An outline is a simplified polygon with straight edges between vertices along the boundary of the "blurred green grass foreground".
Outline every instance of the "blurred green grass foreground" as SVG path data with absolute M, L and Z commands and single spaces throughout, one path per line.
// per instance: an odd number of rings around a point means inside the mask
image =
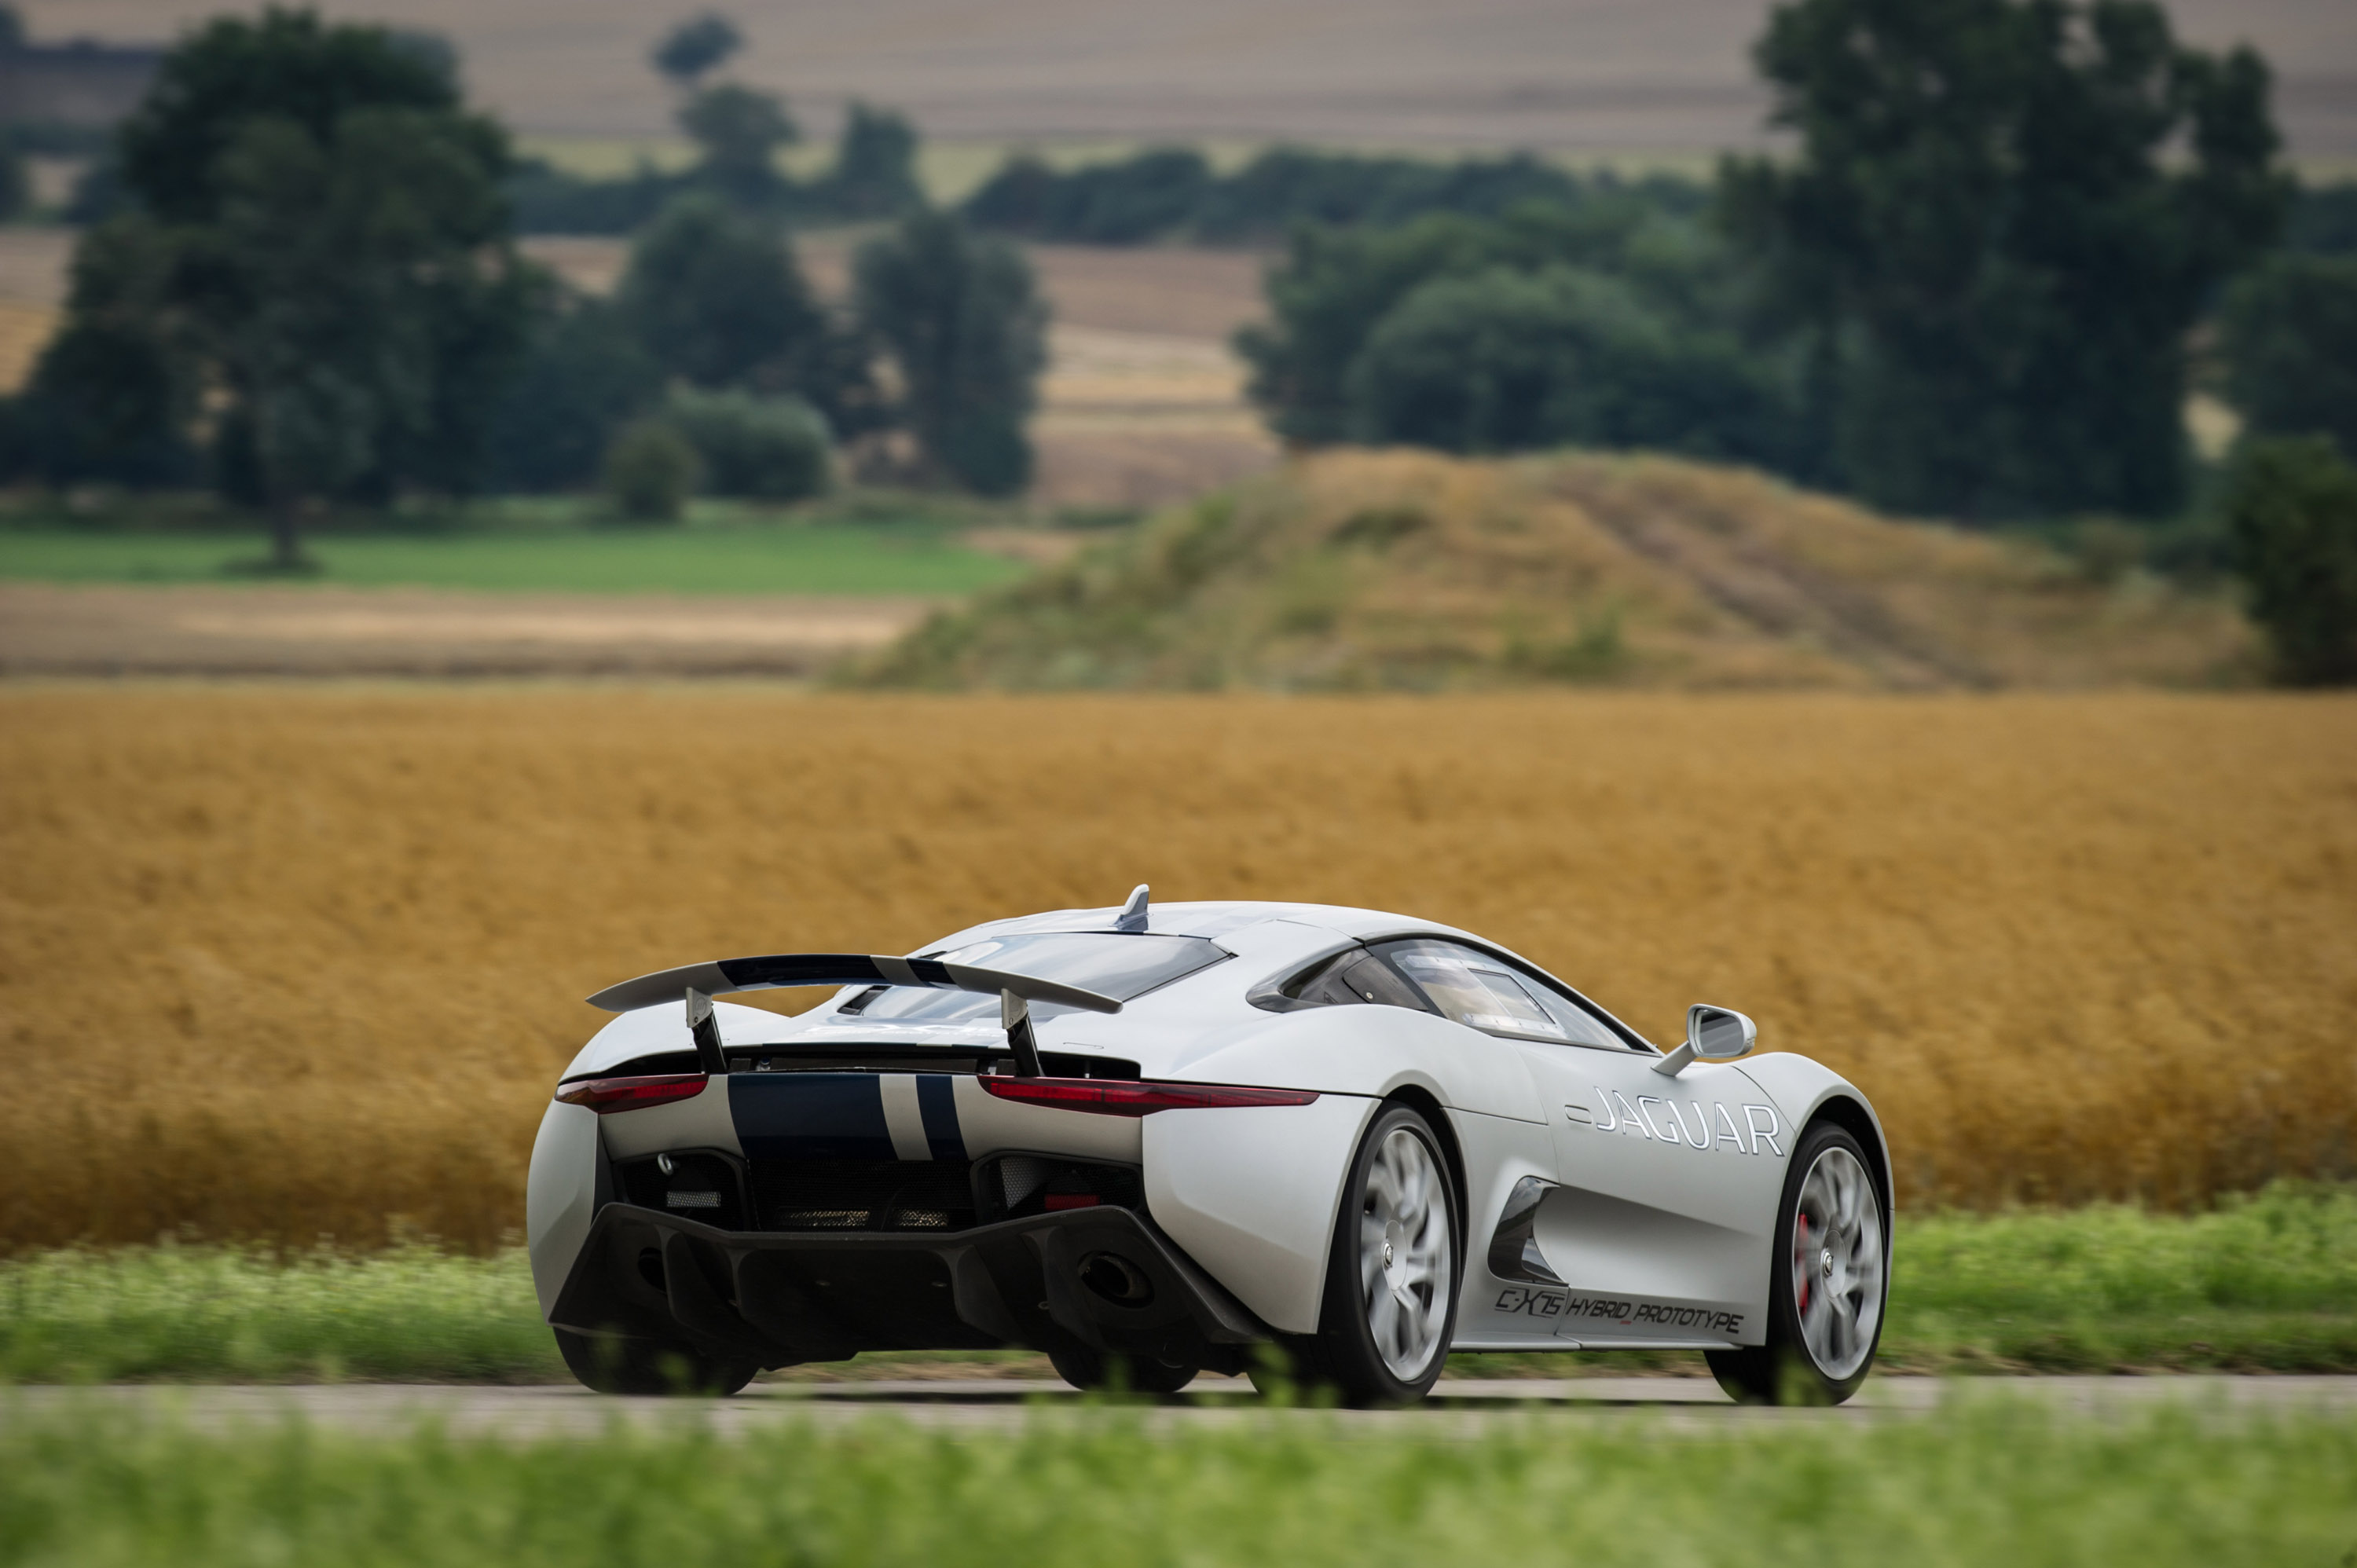
M 2203 1215 L 2157 1215 L 2120 1207 L 1995 1214 L 1901 1216 L 1881 1366 L 1908 1371 L 2141 1371 L 2198 1369 L 2282 1372 L 2357 1372 L 2357 1187 L 2279 1185 Z M 20 1382 L 136 1380 L 398 1380 L 524 1382 L 568 1380 L 537 1311 L 521 1249 L 485 1258 L 453 1256 L 422 1245 L 360 1256 L 327 1251 L 283 1259 L 233 1248 L 167 1245 L 118 1251 L 64 1250 L 0 1260 L 0 1380 Z M 1704 1369 L 1696 1354 L 1459 1355 L 1449 1371 L 1459 1378 Z M 1018 1352 L 921 1357 L 931 1363 L 971 1361 L 979 1377 L 1045 1364 Z M 845 1370 L 875 1376 L 900 1359 L 863 1357 Z
M 1676 1432 L 1648 1422 L 1524 1419 L 1471 1443 L 1429 1422 L 1371 1428 L 1320 1412 L 1272 1412 L 1219 1425 L 1170 1426 L 1118 1410 L 1074 1423 L 1039 1415 L 988 1436 L 873 1420 L 833 1428 L 784 1420 L 729 1441 L 691 1423 L 542 1441 L 451 1438 L 432 1429 L 370 1438 L 285 1425 L 222 1436 L 115 1412 L 0 1422 L 0 1564 L 731 1564 L 1206 1568 L 1249 1564 L 1385 1568 L 1463 1561 L 1598 1564 L 2339 1564 L 2357 1541 L 2357 1424 L 2306 1416 L 2248 1422 L 2183 1408 L 2114 1423 L 2077 1423 L 1983 1391 L 1929 1421 L 1726 1423 Z

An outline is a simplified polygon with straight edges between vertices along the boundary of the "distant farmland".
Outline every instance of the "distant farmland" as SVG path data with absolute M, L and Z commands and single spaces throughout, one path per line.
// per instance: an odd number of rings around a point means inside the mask
M 1807 1049 L 1857 1078 L 1889 1122 L 1906 1207 L 2120 1197 L 2185 1206 L 2280 1175 L 2351 1175 L 2357 1096 L 2347 1036 L 2357 1004 L 2357 705 L 2340 698 L 1525 695 L 1449 699 L 828 697 L 676 688 L 318 690 L 174 686 L 0 692 L 0 1247 L 187 1233 L 374 1243 L 397 1223 L 482 1247 L 520 1225 L 524 1154 L 555 1073 L 602 1017 L 575 999 L 616 978 L 692 959 L 810 946 L 897 952 L 978 918 L 1113 900 L 1143 879 L 1164 899 L 1250 897 L 1375 904 L 1483 930 L 1557 969 L 1658 1039 L 1699 999 L 1752 1012 L 1767 1048 Z
M 856 96 L 912 111 L 930 135 L 990 140 L 1046 137 L 1285 139 L 1438 146 L 1522 145 L 1596 152 L 1705 150 L 1759 142 L 1767 99 L 1753 81 L 1746 52 L 1764 24 L 1765 0 L 1461 0 L 1444 5 L 1394 0 L 1200 1 L 1183 6 L 1121 0 L 1076 6 L 1051 0 L 1008 0 L 981 7 L 942 0 L 870 0 L 860 5 L 726 5 L 745 26 L 752 47 L 737 68 L 748 81 L 791 93 L 811 128 L 831 134 L 839 103 Z M 531 132 L 641 135 L 668 130 L 672 101 L 644 61 L 651 36 L 691 7 L 654 9 L 625 0 L 325 0 L 325 12 L 440 30 L 462 47 L 471 91 Z M 2172 0 L 2168 8 L 2182 37 L 2208 47 L 2249 39 L 2272 57 L 2292 152 L 2309 157 L 2357 155 L 2348 79 L 2357 72 L 2357 40 L 2332 0 Z M 44 38 L 90 31 L 120 40 L 156 40 L 224 6 L 220 0 L 20 0 L 32 32 Z

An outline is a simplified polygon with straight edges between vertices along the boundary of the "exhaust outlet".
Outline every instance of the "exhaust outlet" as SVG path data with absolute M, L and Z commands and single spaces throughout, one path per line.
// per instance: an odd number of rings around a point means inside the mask
M 1155 1297 L 1152 1282 L 1145 1273 L 1128 1260 L 1112 1252 L 1097 1251 L 1082 1258 L 1077 1273 L 1082 1283 L 1098 1296 L 1117 1305 L 1135 1308 L 1149 1305 Z

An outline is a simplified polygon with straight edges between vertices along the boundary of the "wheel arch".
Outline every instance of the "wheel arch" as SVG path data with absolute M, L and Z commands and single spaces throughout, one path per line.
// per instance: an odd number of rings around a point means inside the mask
M 1869 1155 L 1869 1165 L 1886 1216 L 1895 1216 L 1892 1168 L 1887 1144 L 1876 1119 L 1861 1101 L 1846 1094 L 1837 1092 L 1827 1095 L 1812 1112 L 1803 1130 L 1820 1122 L 1829 1122 L 1850 1133 Z M 1886 1247 L 1894 1227 L 1886 1222 Z
M 1415 1111 L 1432 1129 L 1441 1146 L 1441 1155 L 1450 1175 L 1453 1197 L 1452 1219 L 1456 1245 L 1460 1260 L 1467 1258 L 1470 1197 L 1464 1159 L 1456 1129 L 1437 1098 L 1422 1086 L 1409 1085 L 1396 1089 L 1378 1106 L 1370 1124 L 1388 1107 L 1397 1105 Z

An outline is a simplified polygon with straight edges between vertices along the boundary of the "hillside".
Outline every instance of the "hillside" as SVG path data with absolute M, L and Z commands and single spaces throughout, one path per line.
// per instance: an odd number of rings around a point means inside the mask
M 1569 455 L 1515 461 L 1469 461 L 1409 452 L 1330 452 L 1172 511 L 1060 567 L 932 619 L 846 676 L 855 684 L 925 688 L 1437 689 L 1566 681 L 1631 687 L 2062 688 L 2126 684 L 2202 685 L 2242 681 L 2254 660 L 2254 634 L 2225 596 L 2190 595 L 2138 573 L 2101 583 L 2040 546 L 1893 520 L 1751 473 L 1658 457 Z

